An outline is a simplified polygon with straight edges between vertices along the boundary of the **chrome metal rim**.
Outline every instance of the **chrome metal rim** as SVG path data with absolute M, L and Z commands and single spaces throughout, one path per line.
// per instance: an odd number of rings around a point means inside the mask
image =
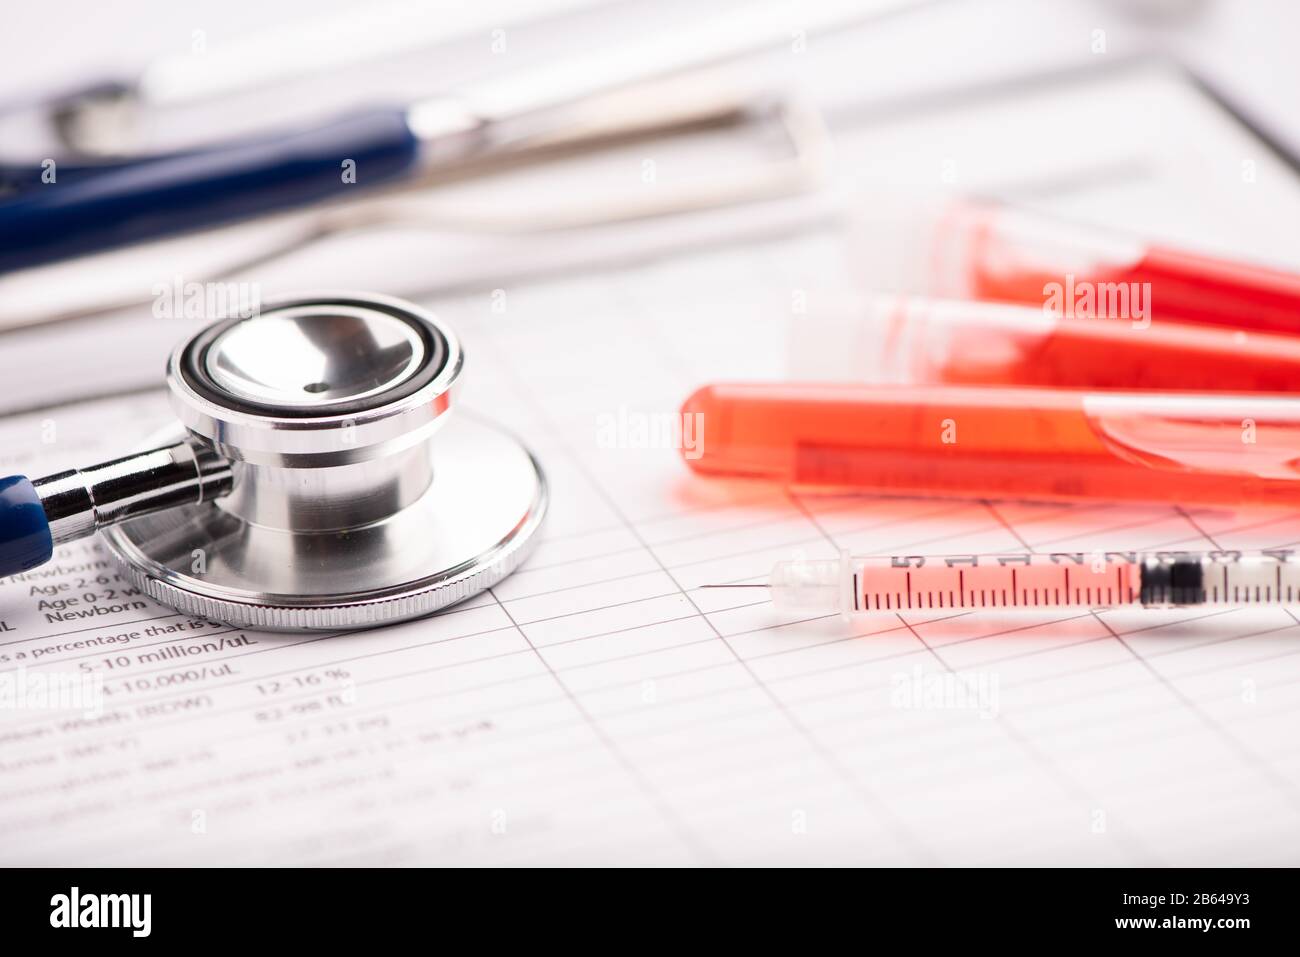
M 458 412 L 436 436 L 437 455 L 432 485 L 420 499 L 381 522 L 343 533 L 296 532 L 254 525 L 222 509 L 219 501 L 148 515 L 105 530 L 105 543 L 132 582 L 149 596 L 184 613 L 243 626 L 276 631 L 342 630 L 374 626 L 423 616 L 469 598 L 508 576 L 527 556 L 549 505 L 546 481 L 537 460 L 514 436 L 479 418 Z

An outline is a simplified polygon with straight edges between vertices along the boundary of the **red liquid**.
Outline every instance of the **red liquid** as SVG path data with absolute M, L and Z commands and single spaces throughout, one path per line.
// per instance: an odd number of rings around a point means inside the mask
M 1095 564 L 1088 560 L 1072 561 L 1071 556 L 1024 556 L 1024 560 L 958 561 L 930 560 L 914 555 L 906 565 L 884 560 L 864 560 L 854 566 L 856 589 L 854 611 L 887 611 L 908 608 L 994 608 L 1017 607 L 1118 605 L 1135 603 L 1141 590 L 1141 567 L 1131 562 L 1104 557 Z
M 954 384 L 1027 385 L 1090 388 L 1286 392 L 1300 388 L 1300 337 L 1230 332 L 1223 329 L 1165 322 L 1140 328 L 1123 319 L 1065 318 L 1044 335 L 1027 329 L 1024 333 L 1003 330 L 995 333 L 1014 346 L 1004 350 L 997 361 L 987 361 L 988 352 L 975 337 L 988 334 L 976 325 L 967 330 L 956 328 L 951 333 L 957 346 L 936 373 L 941 381 Z M 962 349 L 962 337 L 969 337 L 971 349 Z
M 966 279 L 972 296 L 983 299 L 1041 305 L 1045 298 L 1044 287 L 1051 283 L 1064 283 L 1069 273 L 1075 283 L 1150 283 L 1150 316 L 1155 324 L 1186 323 L 1285 334 L 1300 333 L 1300 274 L 1250 263 L 1232 261 L 1160 245 L 1144 246 L 1134 261 L 1107 261 L 1104 255 L 1079 270 L 1077 265 L 1090 261 L 1092 247 L 1105 245 L 1106 232 L 1079 227 L 1080 251 L 1058 267 L 1043 261 L 1041 250 L 1029 244 L 1031 239 L 999 234 L 997 207 L 980 212 L 978 221 L 968 226 L 972 238 Z
M 1276 397 L 1260 397 L 1259 421 L 1251 420 L 1250 442 L 1245 441 L 1243 407 L 1229 403 L 1220 413 L 1169 414 L 1161 408 L 1162 395 L 1123 397 L 1116 406 L 1097 411 L 1088 392 L 1061 389 L 874 386 L 781 383 L 716 385 L 700 389 L 685 402 L 682 412 L 703 414 L 703 442 L 699 457 L 685 461 L 700 474 L 761 477 L 786 483 L 891 494 L 975 498 L 1018 498 L 1052 501 L 1117 501 L 1214 504 L 1300 504 L 1300 475 L 1294 459 L 1300 446 L 1300 412 L 1292 415 L 1285 399 L 1279 415 Z

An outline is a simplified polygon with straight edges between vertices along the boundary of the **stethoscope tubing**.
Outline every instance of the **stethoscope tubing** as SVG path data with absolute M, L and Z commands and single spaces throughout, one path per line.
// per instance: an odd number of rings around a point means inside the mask
M 422 145 L 409 126 L 406 109 L 387 108 L 354 113 L 320 126 L 203 149 L 90 166 L 71 162 L 65 170 L 55 164 L 53 181 L 47 183 L 43 166 L 0 168 L 0 181 L 15 193 L 0 200 L 0 274 L 318 203 L 349 198 L 357 191 L 393 184 L 415 173 Z

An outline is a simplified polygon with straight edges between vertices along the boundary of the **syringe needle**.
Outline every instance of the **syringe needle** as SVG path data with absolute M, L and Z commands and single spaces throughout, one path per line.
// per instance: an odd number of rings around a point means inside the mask
M 755 584 L 753 583 L 736 583 L 734 584 L 705 584 L 696 587 L 705 588 L 771 588 L 772 586 L 768 583 Z

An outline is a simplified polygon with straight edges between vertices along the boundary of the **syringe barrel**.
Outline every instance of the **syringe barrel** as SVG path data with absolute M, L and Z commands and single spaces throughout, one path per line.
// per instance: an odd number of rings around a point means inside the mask
M 1148 607 L 1201 605 L 1286 604 L 1300 600 L 1300 555 L 1289 549 L 1249 552 L 1222 550 L 1199 552 L 1165 552 L 1145 553 L 1140 556 L 1140 602 Z
M 1300 599 L 1300 558 L 1290 550 L 1248 552 L 1222 551 L 1114 551 L 963 555 L 842 556 L 839 560 L 785 561 L 774 566 L 771 582 L 773 602 L 780 613 L 863 615 L 883 613 L 1009 609 L 1034 610 L 1071 607 L 1179 607 L 1205 605 L 1284 604 Z
M 1135 553 L 1066 553 L 1028 554 L 863 557 L 848 559 L 853 588 L 851 604 L 844 609 L 849 613 L 865 613 L 954 609 L 1039 608 L 1065 606 L 1112 606 L 1139 603 L 1141 596 L 1141 561 Z

